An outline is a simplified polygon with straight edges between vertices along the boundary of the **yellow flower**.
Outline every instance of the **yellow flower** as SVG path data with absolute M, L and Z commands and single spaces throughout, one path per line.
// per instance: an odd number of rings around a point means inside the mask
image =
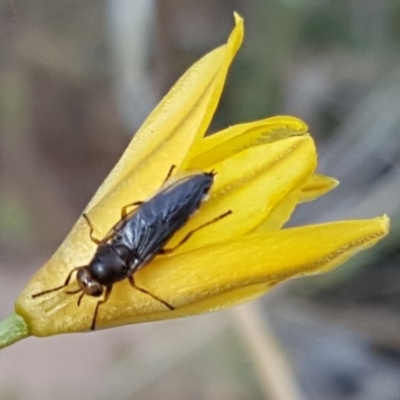
M 132 288 L 126 280 L 115 284 L 109 300 L 100 307 L 96 325 L 98 329 L 139 322 L 181 317 L 221 309 L 261 296 L 276 284 L 290 278 L 329 271 L 359 251 L 373 245 L 388 233 L 388 218 L 384 216 L 368 220 L 348 221 L 286 229 L 281 229 L 298 203 L 316 199 L 338 184 L 333 178 L 315 174 L 316 154 L 314 143 L 302 121 L 292 117 L 276 117 L 234 126 L 209 137 L 204 137 L 219 100 L 229 67 L 243 39 L 243 20 L 235 14 L 236 25 L 227 43 L 206 55 L 188 70 L 151 114 L 136 135 L 118 163 L 85 210 L 96 228 L 96 237 L 103 237 L 119 219 L 122 207 L 133 202 L 146 200 L 158 190 L 171 166 L 177 165 L 177 176 L 198 169 L 217 173 L 210 195 L 186 226 L 175 234 L 166 247 L 172 247 L 194 228 L 232 209 L 230 216 L 195 233 L 186 243 L 170 254 L 157 256 L 151 263 L 134 275 L 138 284 L 174 306 L 175 310 L 171 311 L 151 297 Z M 89 237 L 89 229 L 84 219 L 80 218 L 56 253 L 35 275 L 17 299 L 15 312 L 24 319 L 31 334 L 38 336 L 89 330 L 98 298 L 84 296 L 81 305 L 77 307 L 77 295 L 67 295 L 64 289 L 32 299 L 32 294 L 62 285 L 71 269 L 89 263 L 96 249 Z M 76 288 L 76 281 L 73 277 L 67 291 Z

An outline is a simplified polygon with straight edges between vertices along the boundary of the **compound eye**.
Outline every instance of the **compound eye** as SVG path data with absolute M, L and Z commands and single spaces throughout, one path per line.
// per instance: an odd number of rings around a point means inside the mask
M 78 283 L 83 292 L 88 295 L 92 296 L 97 297 L 101 296 L 103 292 L 103 288 L 101 284 L 95 280 L 87 269 L 82 269 L 78 271 L 77 277 Z
M 103 287 L 97 282 L 93 281 L 89 283 L 89 284 L 87 287 L 87 294 L 91 295 L 92 296 L 97 297 L 101 296 L 103 292 Z

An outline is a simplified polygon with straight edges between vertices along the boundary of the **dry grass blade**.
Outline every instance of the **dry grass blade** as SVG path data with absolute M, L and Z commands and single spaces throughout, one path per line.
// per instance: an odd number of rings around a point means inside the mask
M 267 400 L 301 400 L 302 398 L 300 390 L 284 354 L 269 328 L 267 319 L 264 313 L 262 313 L 257 303 L 250 303 L 250 304 L 234 308 L 232 312 L 237 330 L 241 333 L 244 343 L 248 350 L 253 362 L 255 370 L 258 375 L 260 385 Z

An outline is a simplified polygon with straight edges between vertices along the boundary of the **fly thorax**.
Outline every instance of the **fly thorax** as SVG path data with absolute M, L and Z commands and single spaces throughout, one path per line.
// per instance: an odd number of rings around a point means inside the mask
M 130 276 L 145 265 L 142 259 L 141 259 L 136 256 L 134 257 L 132 257 L 129 261 L 129 268 L 128 272 Z
M 93 277 L 100 283 L 104 285 L 109 285 L 120 280 L 126 279 L 126 263 L 119 253 L 113 246 L 108 245 L 103 248 L 99 250 L 89 266 L 90 271 Z
M 126 261 L 136 253 L 135 251 L 129 249 L 126 245 L 120 244 L 113 244 L 112 246 L 116 253 L 118 253 L 119 257 L 126 262 Z

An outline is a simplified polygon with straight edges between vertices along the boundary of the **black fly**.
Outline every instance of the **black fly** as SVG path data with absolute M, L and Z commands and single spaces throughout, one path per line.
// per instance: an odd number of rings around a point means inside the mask
M 160 302 L 170 310 L 175 309 L 172 305 L 146 290 L 136 285 L 133 274 L 150 262 L 157 255 L 171 252 L 189 239 L 192 234 L 198 230 L 231 214 L 230 210 L 223 214 L 189 232 L 174 249 L 163 249 L 166 243 L 188 220 L 194 212 L 198 209 L 210 190 L 214 179 L 214 173 L 199 172 L 180 179 L 162 189 L 148 201 L 132 203 L 122 208 L 120 220 L 102 240 L 98 239 L 93 235 L 94 227 L 86 214 L 83 215 L 90 228 L 90 238 L 97 246 L 96 252 L 88 265 L 74 268 L 67 277 L 63 285 L 31 295 L 35 298 L 61 289 L 69 285 L 72 275 L 76 271 L 76 278 L 79 288 L 65 293 L 70 294 L 81 293 L 77 303 L 79 307 L 84 294 L 99 298 L 104 292 L 104 298 L 97 303 L 91 325 L 91 330 L 95 329 L 96 320 L 99 307 L 108 300 L 112 290 L 113 284 L 127 278 L 133 287 Z M 172 167 L 165 181 L 167 181 L 173 171 Z M 135 207 L 132 211 L 128 212 L 130 207 Z

